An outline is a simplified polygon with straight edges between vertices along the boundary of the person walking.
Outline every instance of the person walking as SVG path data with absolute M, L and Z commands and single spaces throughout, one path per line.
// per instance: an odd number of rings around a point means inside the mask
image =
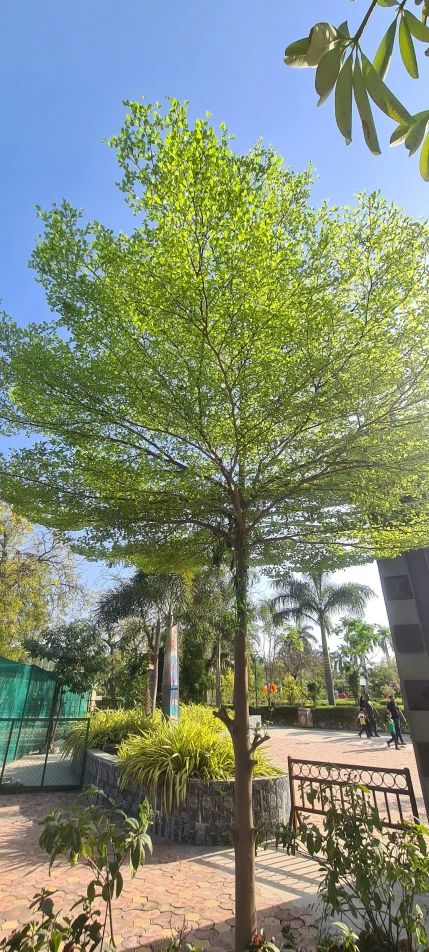
M 371 735 L 368 722 L 367 717 L 365 710 L 361 708 L 356 719 L 360 726 L 360 730 L 357 735 L 361 738 L 364 730 L 368 739 Z
M 399 749 L 397 736 L 396 734 L 394 722 L 391 714 L 389 710 L 386 710 L 386 718 L 387 730 L 390 736 L 386 743 L 389 747 L 394 741 L 396 749 Z
M 364 707 L 368 720 L 370 732 L 370 736 L 374 736 L 379 737 L 377 729 L 375 710 L 369 698 L 369 694 L 367 692 L 365 695 Z
M 401 731 L 400 718 L 402 718 L 403 722 L 406 723 L 406 719 L 396 703 L 394 695 L 390 695 L 389 700 L 387 704 L 387 709 L 390 711 L 395 728 L 396 736 L 399 742 L 403 747 L 407 744 L 403 739 Z

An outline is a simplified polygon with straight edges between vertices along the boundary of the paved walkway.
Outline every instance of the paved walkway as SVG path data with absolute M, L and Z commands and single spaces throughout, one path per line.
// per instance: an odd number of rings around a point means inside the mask
M 189 934 L 188 941 L 203 947 L 224 952 L 233 948 L 233 856 L 231 850 L 179 847 L 161 840 L 154 840 L 154 855 L 131 882 L 127 878 L 123 894 L 116 905 L 117 940 L 122 949 L 146 949 L 167 942 L 173 932 L 184 927 Z M 47 857 L 38 848 L 39 820 L 57 805 L 63 807 L 74 798 L 69 794 L 44 793 L 0 796 L 0 939 L 29 918 L 28 905 L 32 897 L 48 879 Z M 287 858 L 281 851 L 266 850 L 257 854 L 258 926 L 280 941 L 282 924 L 290 922 L 303 949 L 313 950 L 311 903 L 315 900 L 320 875 L 318 865 L 302 857 Z M 409 766 L 415 781 L 416 768 L 411 745 L 397 752 L 388 749 L 384 739 L 361 742 L 356 736 L 338 732 L 309 731 L 274 728 L 270 745 L 272 759 L 281 766 L 287 766 L 287 755 L 355 764 L 359 763 L 377 766 Z M 65 910 L 85 889 L 91 873 L 82 865 L 72 869 L 64 863 L 54 866 L 50 884 L 58 890 L 58 905 Z M 416 792 L 420 797 L 420 788 L 416 782 Z

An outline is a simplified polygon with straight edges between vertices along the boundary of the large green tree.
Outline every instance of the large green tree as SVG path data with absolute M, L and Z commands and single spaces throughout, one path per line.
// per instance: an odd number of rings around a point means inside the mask
M 319 98 L 318 105 L 322 105 L 335 89 L 335 114 L 337 125 L 348 146 L 352 140 L 353 98 L 361 121 L 363 135 L 367 146 L 374 155 L 380 155 L 380 147 L 370 101 L 397 125 L 390 138 L 390 145 L 405 144 L 411 157 L 423 144 L 420 155 L 420 173 L 425 181 L 429 181 L 429 108 L 416 113 L 405 106 L 385 83 L 396 41 L 405 70 L 414 80 L 419 78 L 418 55 L 423 59 L 424 45 L 429 44 L 429 3 L 425 0 L 366 0 L 358 5 L 358 21 L 351 34 L 347 20 L 337 27 L 327 22 L 318 22 L 311 27 L 307 36 L 289 44 L 284 52 L 286 65 L 300 68 L 307 67 L 316 68 L 315 87 Z M 380 33 L 380 42 L 372 63 L 363 49 L 366 39 L 365 32 L 379 7 L 388 8 L 383 12 L 390 21 L 385 34 L 383 27 Z M 420 11 L 412 12 L 412 7 L 420 7 Z
M 137 220 L 131 234 L 118 234 L 98 223 L 86 224 L 68 202 L 40 214 L 45 231 L 31 259 L 55 316 L 44 324 L 20 328 L 5 317 L 0 331 L 3 344 L 3 412 L 8 421 L 33 433 L 33 442 L 1 465 L 1 491 L 27 515 L 72 534 L 79 549 L 91 556 L 128 559 L 144 571 L 180 571 L 228 556 L 234 573 L 236 605 L 234 716 L 219 712 L 232 737 L 235 754 L 236 941 L 239 952 L 247 947 L 256 925 L 252 774 L 254 751 L 263 738 L 250 735 L 248 717 L 247 625 L 249 612 L 249 566 L 261 564 L 336 565 L 429 544 L 428 376 L 427 225 L 412 221 L 375 196 L 362 197 L 355 209 L 314 208 L 309 201 L 310 174 L 293 174 L 274 151 L 258 143 L 247 155 L 237 155 L 223 126 L 219 136 L 206 119 L 189 126 L 185 107 L 173 100 L 168 111 L 132 102 L 121 133 L 112 141 L 123 173 L 121 188 Z
M 312 571 L 302 579 L 287 576 L 274 582 L 277 594 L 273 600 L 275 611 L 275 618 L 279 621 L 293 619 L 298 622 L 304 620 L 314 621 L 319 628 L 321 637 L 326 686 L 329 704 L 335 705 L 335 698 L 331 664 L 329 652 L 328 638 L 332 631 L 333 618 L 344 610 L 358 616 L 363 614 L 367 601 L 376 594 L 367 586 L 350 582 L 339 584 L 331 582 L 323 571 Z

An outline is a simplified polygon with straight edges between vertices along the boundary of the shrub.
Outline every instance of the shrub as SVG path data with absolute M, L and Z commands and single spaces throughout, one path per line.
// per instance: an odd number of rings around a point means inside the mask
M 429 859 L 427 845 L 428 829 L 421 824 L 405 823 L 397 829 L 388 829 L 365 795 L 365 788 L 360 785 L 351 785 L 342 789 L 342 798 L 335 797 L 323 820 L 323 828 L 307 822 L 301 823 L 296 833 L 288 827 L 282 826 L 277 829 L 277 844 L 281 843 L 293 855 L 303 842 L 310 856 L 321 855 L 323 875 L 319 891 L 323 907 L 322 923 L 340 916 L 340 928 L 346 931 L 359 925 L 358 948 L 362 952 L 393 952 L 404 947 L 410 952 L 429 945 L 424 913 L 418 903 L 418 898 L 427 894 L 429 887 Z M 326 789 L 327 802 L 331 804 L 330 789 Z
M 103 748 L 110 744 L 120 744 L 131 734 L 150 730 L 154 720 L 151 716 L 146 714 L 142 706 L 129 710 L 118 709 L 96 710 L 89 715 L 88 748 Z M 79 723 L 68 735 L 62 745 L 62 757 L 72 754 L 82 754 L 85 748 L 87 725 L 87 720 Z M 155 721 L 161 717 L 158 712 L 155 716 Z
M 231 739 L 223 733 L 224 727 L 208 709 L 195 706 L 185 709 L 178 724 L 171 725 L 161 721 L 153 731 L 128 738 L 119 750 L 122 788 L 128 780 L 143 784 L 153 797 L 158 786 L 162 788 L 164 806 L 167 812 L 171 811 L 173 803 L 180 805 L 186 795 L 188 782 L 192 777 L 204 780 L 231 780 L 234 776 L 234 753 Z M 258 749 L 255 754 L 254 776 L 273 776 L 283 773 L 280 769 L 272 765 Z
M 313 724 L 315 728 L 322 729 L 345 730 L 357 730 L 356 720 L 358 711 L 357 705 L 353 701 L 349 703 L 340 702 L 335 706 L 327 706 L 312 708 Z M 260 716 L 263 723 L 288 727 L 298 727 L 298 706 L 289 707 L 285 706 L 277 706 L 270 710 L 266 707 L 250 708 L 250 713 Z M 374 705 L 376 714 L 379 731 L 385 731 L 385 718 L 386 706 L 384 701 L 378 706 Z

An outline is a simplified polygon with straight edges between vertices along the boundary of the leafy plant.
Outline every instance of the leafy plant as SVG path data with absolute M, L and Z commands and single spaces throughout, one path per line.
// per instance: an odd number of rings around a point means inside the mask
M 414 41 L 429 44 L 429 3 L 425 0 L 413 0 L 418 7 L 423 3 L 420 21 L 407 7 L 409 0 L 372 0 L 354 36 L 350 35 L 347 20 L 337 27 L 327 22 L 318 22 L 312 27 L 308 36 L 291 43 L 285 50 L 285 63 L 291 67 L 316 67 L 315 87 L 319 97 L 318 106 L 322 105 L 335 89 L 335 115 L 338 127 L 348 146 L 352 140 L 352 105 L 354 96 L 366 144 L 374 155 L 380 155 L 380 150 L 370 100 L 393 121 L 399 123 L 390 138 L 390 145 L 405 144 L 411 157 L 423 144 L 420 157 L 420 173 L 425 181 L 429 181 L 429 109 L 413 114 L 403 105 L 384 82 L 389 68 L 396 38 L 404 68 L 413 79 L 420 78 Z M 372 64 L 362 49 L 361 38 L 377 7 L 394 8 L 394 17 L 381 41 Z
M 264 949 L 268 952 L 278 952 L 278 948 L 274 941 L 274 939 L 270 942 L 267 938 L 263 929 L 259 930 L 253 935 L 252 940 L 246 952 L 257 952 Z
M 283 826 L 277 829 L 277 842 L 294 855 L 299 843 L 303 843 L 310 854 L 322 856 L 324 874 L 320 889 L 325 918 L 341 917 L 340 929 L 356 929 L 356 923 L 363 923 L 363 928 L 359 935 L 359 948 L 384 952 L 397 952 L 401 941 L 406 939 L 408 952 L 428 945 L 424 912 L 417 900 L 429 890 L 429 860 L 426 840 L 429 831 L 422 823 L 406 824 L 394 830 L 386 828 L 377 812 L 366 799 L 367 787 L 351 785 L 343 789 L 344 804 L 335 795 L 324 818 L 323 828 L 303 821 L 296 832 Z M 350 942 L 356 940 L 349 935 Z
M 223 725 L 215 719 L 211 711 L 194 705 L 184 711 L 178 724 L 159 723 L 153 731 L 137 736 L 130 737 L 119 750 L 122 787 L 129 781 L 143 784 L 153 797 L 158 786 L 162 786 L 164 806 L 167 812 L 171 812 L 173 804 L 179 805 L 186 797 L 188 782 L 192 777 L 204 780 L 230 780 L 234 778 L 234 753 L 231 738 L 221 733 Z M 282 771 L 270 763 L 257 749 L 254 755 L 254 776 L 276 776 Z
M 42 952 L 42 950 L 70 952 L 76 947 L 87 952 L 92 952 L 103 943 L 103 925 L 96 917 L 100 914 L 98 910 L 93 910 L 93 905 L 88 898 L 78 901 L 82 906 L 82 911 L 75 917 L 64 915 L 54 911 L 54 901 L 52 897 L 56 894 L 56 890 L 48 890 L 43 888 L 40 893 L 36 894 L 30 904 L 30 909 L 35 909 L 36 917 L 0 941 L 0 948 L 8 952 Z
M 131 734 L 150 731 L 161 718 L 158 712 L 154 717 L 145 713 L 143 707 L 136 707 L 131 710 L 114 709 L 96 710 L 89 715 L 88 748 L 103 748 L 110 744 L 120 744 Z M 62 757 L 66 757 L 72 754 L 82 754 L 85 748 L 86 742 L 87 722 L 83 721 L 77 724 L 75 728 L 68 734 L 62 745 Z
M 128 817 L 114 802 L 98 789 L 88 787 L 66 814 L 56 809 L 41 821 L 44 828 L 38 844 L 50 855 L 49 870 L 58 856 L 68 855 L 70 865 L 75 866 L 79 859 L 83 858 L 94 876 L 88 885 L 86 896 L 78 899 L 73 908 L 83 905 L 85 916 L 87 907 L 100 899 L 105 903 L 105 913 L 103 927 L 103 940 L 108 922 L 111 944 L 116 947 L 113 919 L 113 900 L 121 895 L 123 884 L 122 868 L 128 862 L 132 879 L 145 859 L 146 851 L 152 852 L 152 843 L 147 831 L 151 815 L 150 806 L 146 800 L 139 808 L 139 819 Z M 95 796 L 102 803 L 94 803 Z M 82 801 L 86 801 L 86 806 L 82 807 Z

